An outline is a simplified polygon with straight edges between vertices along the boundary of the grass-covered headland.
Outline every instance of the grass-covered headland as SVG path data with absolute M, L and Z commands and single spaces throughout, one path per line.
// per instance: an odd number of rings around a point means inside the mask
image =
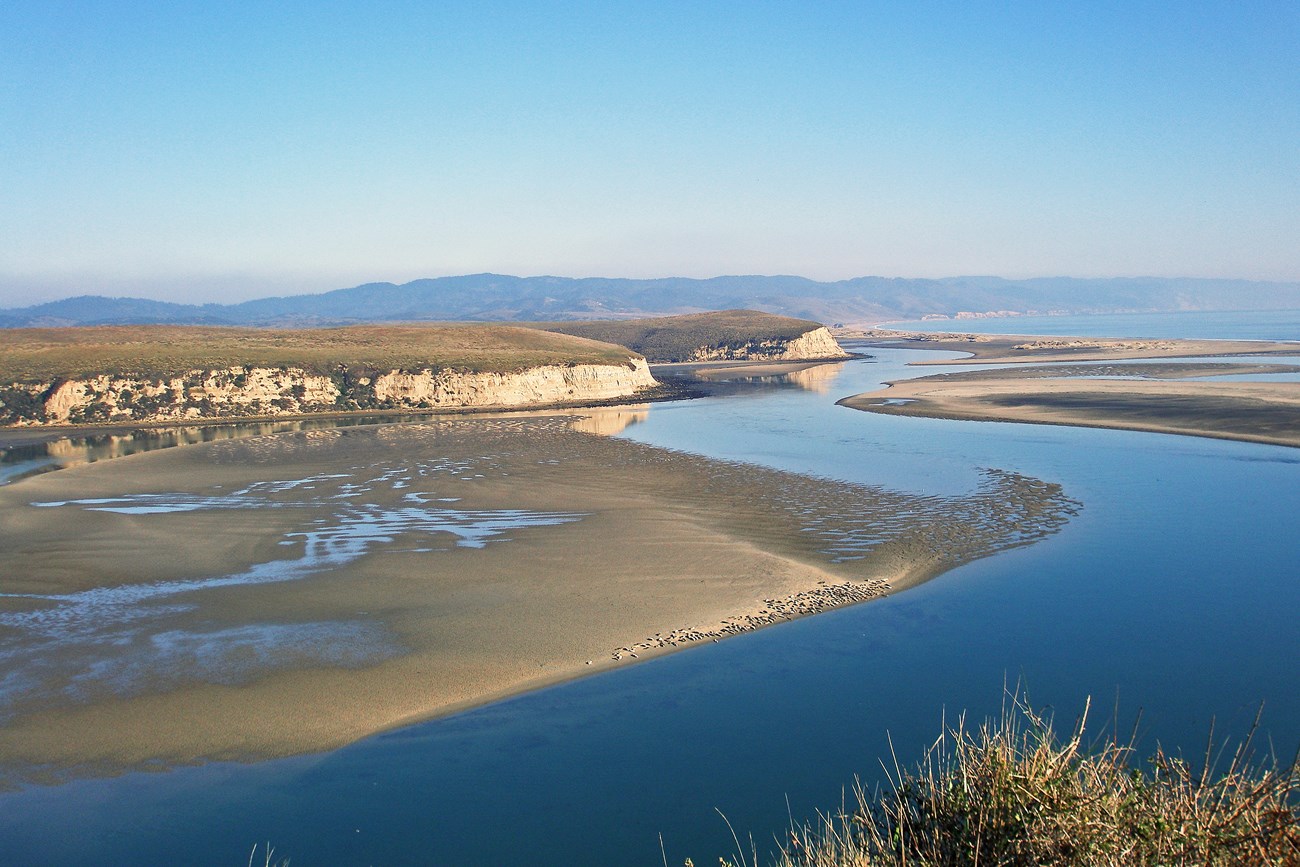
M 1066 737 L 1058 736 L 1051 719 L 1034 712 L 1023 700 L 1013 698 L 1000 720 L 969 729 L 964 719 L 943 733 L 912 770 L 894 763 L 887 786 L 871 793 L 856 785 L 856 806 L 793 829 L 774 862 L 779 867 L 948 867 L 1012 865 L 1089 865 L 1300 865 L 1300 770 L 1295 762 L 1253 761 L 1249 736 L 1228 758 L 1211 747 L 1193 764 L 1160 751 L 1142 761 L 1132 742 L 1111 735 L 1089 744 L 1085 739 L 1086 712 Z M 724 865 L 756 867 L 761 861 L 752 845 L 749 856 L 738 854 Z
M 749 310 L 729 310 L 694 314 L 633 319 L 537 323 L 527 323 L 531 327 L 623 346 L 643 355 L 652 363 L 692 362 L 701 351 L 730 349 L 737 350 L 767 342 L 788 342 L 822 327 L 821 323 Z
M 319 413 L 560 404 L 630 396 L 655 384 L 644 363 L 624 348 L 583 338 L 517 327 L 483 324 L 417 324 L 293 330 L 187 326 L 110 326 L 0 330 L 0 425 L 161 422 Z
M 470 323 L 372 325 L 317 329 L 274 329 L 190 326 L 114 326 L 0 329 L 0 383 L 15 383 L 98 375 L 150 377 L 167 376 L 193 369 L 209 370 L 236 367 L 296 367 L 311 373 L 330 374 L 342 368 L 369 371 L 436 369 L 509 372 L 547 364 L 626 364 L 629 354 L 621 347 L 524 327 Z

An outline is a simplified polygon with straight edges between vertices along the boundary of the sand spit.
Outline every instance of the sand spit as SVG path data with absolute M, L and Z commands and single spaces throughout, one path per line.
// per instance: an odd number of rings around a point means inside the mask
M 940 375 L 890 383 L 886 389 L 840 400 L 841 405 L 875 413 L 957 419 L 1019 422 L 1113 428 L 1201 436 L 1300 447 L 1300 382 L 1188 381 L 1192 377 L 1300 372 L 1300 368 L 1291 365 L 1208 363 L 1122 365 L 1115 363 L 1072 367 L 1034 367 Z
M 869 340 L 872 346 L 968 352 L 972 356 L 965 359 L 917 362 L 917 364 L 998 364 L 1022 362 L 1100 361 L 1118 359 L 1277 355 L 1300 355 L 1300 343 L 1292 342 L 1229 340 L 1173 340 L 969 334 L 921 333 L 879 329 L 840 332 L 839 337 Z
M 0 489 L 0 778 L 10 784 L 222 759 L 247 760 L 332 748 L 371 733 L 561 680 L 902 589 L 964 562 L 1041 539 L 1064 524 L 1077 507 L 1057 485 L 991 470 L 974 489 L 959 496 L 923 496 L 711 460 L 575 430 L 571 416 L 434 419 L 428 422 L 302 431 L 146 453 L 29 478 Z M 635 411 L 588 428 L 634 422 Z

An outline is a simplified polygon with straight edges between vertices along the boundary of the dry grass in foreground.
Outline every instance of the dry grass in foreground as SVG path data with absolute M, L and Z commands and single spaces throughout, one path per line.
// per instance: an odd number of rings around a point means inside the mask
M 1207 749 L 1201 772 L 1158 749 L 1145 770 L 1134 764 L 1134 747 L 1111 737 L 1089 747 L 1083 743 L 1086 712 L 1064 742 L 1048 720 L 1015 696 L 999 721 L 968 730 L 964 719 L 938 739 L 914 771 L 893 770 L 888 791 L 871 794 L 856 786 L 857 808 L 794 830 L 775 863 L 780 867 L 855 867 L 1003 865 L 1300 865 L 1300 766 L 1252 762 L 1249 737 L 1238 747 L 1224 773 L 1215 772 L 1215 750 Z M 757 865 L 758 859 L 740 857 L 736 865 Z
M 290 859 L 275 860 L 275 848 L 269 842 L 262 846 L 256 843 L 251 849 L 246 867 L 289 867 Z M 259 848 L 263 857 L 259 859 Z

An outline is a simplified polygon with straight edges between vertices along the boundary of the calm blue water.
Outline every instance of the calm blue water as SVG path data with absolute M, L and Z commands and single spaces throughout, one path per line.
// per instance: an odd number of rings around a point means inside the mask
M 964 320 L 934 320 L 888 323 L 885 327 L 919 331 L 941 331 L 992 334 L 1004 333 L 1067 336 L 1176 338 L 1203 339 L 1300 340 L 1300 310 L 1246 312 L 1202 312 L 1053 316 L 1026 316 Z
M 269 839 L 296 864 L 661 864 L 660 833 L 670 864 L 711 862 L 732 850 L 730 833 L 715 808 L 765 850 L 788 821 L 836 806 L 855 774 L 877 780 L 888 733 L 905 763 L 938 735 L 941 712 L 997 713 L 1005 681 L 1024 681 L 1035 705 L 1052 707 L 1068 724 L 1091 694 L 1102 725 L 1116 704 L 1125 729 L 1141 711 L 1145 742 L 1199 753 L 1213 718 L 1219 730 L 1241 731 L 1263 700 L 1268 734 L 1284 758 L 1300 746 L 1300 544 L 1300 450 L 1141 433 L 877 416 L 834 406 L 835 399 L 908 374 L 902 363 L 922 353 L 900 350 L 845 364 L 824 393 L 771 385 L 743 395 L 659 406 L 624 435 L 648 442 L 784 468 L 920 491 L 962 491 L 974 485 L 980 467 L 1009 468 L 1061 483 L 1085 508 L 1061 533 L 1045 542 L 972 564 L 894 598 L 810 618 L 365 740 L 332 753 L 247 766 L 217 765 L 0 794 L 0 847 L 14 863 L 141 863 L 245 864 L 252 843 Z

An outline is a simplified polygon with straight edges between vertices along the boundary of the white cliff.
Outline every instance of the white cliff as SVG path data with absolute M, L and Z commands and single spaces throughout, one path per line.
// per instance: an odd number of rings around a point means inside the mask
M 628 366 L 586 364 L 536 367 L 516 373 L 461 373 L 445 370 L 433 371 L 428 369 L 414 373 L 394 371 L 377 377 L 373 384 L 375 398 L 382 402 L 393 402 L 403 406 L 446 407 L 522 406 L 611 399 L 633 395 L 638 391 L 656 384 L 644 359 L 630 359 Z
M 288 415 L 359 410 L 510 407 L 514 408 L 600 401 L 633 396 L 657 384 L 643 358 L 630 357 L 625 364 L 544 365 L 513 372 L 470 372 L 445 369 L 360 374 L 343 370 L 327 376 L 295 368 L 234 367 L 217 370 L 192 370 L 176 376 L 150 379 L 103 375 L 43 383 L 13 384 L 0 389 L 0 424 L 13 425 L 149 422 Z

